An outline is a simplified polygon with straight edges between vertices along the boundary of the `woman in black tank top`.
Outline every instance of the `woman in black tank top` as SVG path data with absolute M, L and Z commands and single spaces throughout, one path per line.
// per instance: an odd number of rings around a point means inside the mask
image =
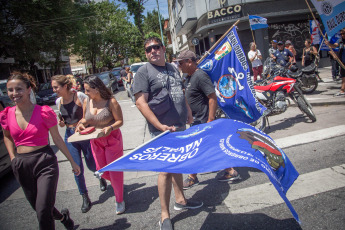
M 317 51 L 315 47 L 313 46 L 311 46 L 311 41 L 310 39 L 306 39 L 305 42 L 305 48 L 303 49 L 302 62 L 302 66 L 308 66 L 314 62 L 315 58 L 317 55 Z
M 83 153 L 86 165 L 90 171 L 95 172 L 96 170 L 96 165 L 93 156 L 89 140 L 71 143 L 67 141 L 68 137 L 69 137 L 75 133 L 75 128 L 79 121 L 83 116 L 83 107 L 82 109 L 83 102 L 87 96 L 83 93 L 72 90 L 72 88 L 74 81 L 73 76 L 56 75 L 52 77 L 52 87 L 54 91 L 59 97 L 56 102 L 57 106 L 59 109 L 59 126 L 62 127 L 66 126 L 65 138 L 64 139 L 67 146 L 74 160 L 79 166 L 81 170 L 81 175 L 75 176 L 75 180 L 82 198 L 83 202 L 81 208 L 81 212 L 85 213 L 89 211 L 91 207 L 91 203 L 85 183 L 84 168 L 83 166 L 81 152 Z M 100 185 L 101 191 L 105 191 L 107 185 L 105 179 L 100 179 Z

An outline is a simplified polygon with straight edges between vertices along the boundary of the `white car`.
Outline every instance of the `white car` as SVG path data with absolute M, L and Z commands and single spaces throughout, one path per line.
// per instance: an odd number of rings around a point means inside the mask
M 136 73 L 140 67 L 147 63 L 148 62 L 140 62 L 138 63 L 134 63 L 130 66 L 130 70 L 133 74 L 133 80 L 134 78 Z

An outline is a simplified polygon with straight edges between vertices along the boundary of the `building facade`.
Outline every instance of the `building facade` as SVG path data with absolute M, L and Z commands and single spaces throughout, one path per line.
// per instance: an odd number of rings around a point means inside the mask
M 194 50 L 199 55 L 203 55 L 237 20 L 240 20 L 237 31 L 246 54 L 249 50 L 249 45 L 253 40 L 252 32 L 249 25 L 248 15 L 255 15 L 267 18 L 268 28 L 253 31 L 256 43 L 264 58 L 268 57 L 268 51 L 271 40 L 283 41 L 290 40 L 294 46 L 297 52 L 297 60 L 301 60 L 305 39 L 310 38 L 309 29 L 309 21 L 313 18 L 304 0 L 168 0 L 169 10 L 169 18 L 173 52 L 178 53 L 186 49 Z

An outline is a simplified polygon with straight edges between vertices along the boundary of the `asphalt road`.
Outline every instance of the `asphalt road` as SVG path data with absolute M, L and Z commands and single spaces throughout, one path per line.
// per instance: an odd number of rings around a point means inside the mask
M 314 112 L 317 116 L 317 121 L 312 123 L 295 107 L 290 107 L 286 113 L 270 118 L 270 128 L 265 131 L 277 142 L 291 143 L 283 149 L 300 174 L 294 185 L 290 189 L 287 194 L 292 204 L 299 215 L 302 224 L 300 225 L 295 221 L 283 200 L 276 199 L 277 192 L 272 188 L 266 175 L 260 171 L 250 168 L 237 168 L 243 179 L 235 183 L 220 183 L 214 179 L 220 172 L 207 173 L 199 175 L 200 184 L 185 192 L 187 198 L 201 200 L 205 203 L 202 208 L 190 211 L 175 211 L 172 207 L 174 201 L 172 193 L 171 206 L 171 216 L 175 229 L 342 229 L 345 224 L 345 209 L 344 205 L 345 195 L 344 175 L 345 161 L 345 136 L 343 124 L 345 109 L 344 105 L 333 105 L 331 106 L 314 106 Z M 67 206 L 76 225 L 76 229 L 159 229 L 160 208 L 157 187 L 157 174 L 152 172 L 137 172 L 125 173 L 125 187 L 126 214 L 115 216 L 114 195 L 111 185 L 103 194 L 99 189 L 98 181 L 93 177 L 91 172 L 86 171 L 86 178 L 90 197 L 93 203 L 92 209 L 87 213 L 81 213 L 80 208 L 82 201 L 75 184 L 70 166 L 61 153 L 57 152 L 60 169 L 60 174 L 56 205 L 59 210 Z M 0 180 L 0 229 L 37 229 L 37 221 L 34 212 L 24 197 L 21 189 L 11 173 Z M 144 119 L 136 107 L 132 107 L 132 103 L 128 99 L 124 91 L 120 91 L 115 96 L 119 101 L 123 111 L 125 123 L 121 130 L 123 135 L 125 152 L 129 151 L 149 139 Z M 62 224 L 56 222 L 56 229 L 64 229 Z M 59 133 L 63 134 L 65 130 L 61 129 Z M 307 141 L 301 145 L 301 139 Z M 305 135 L 302 139 L 300 134 Z

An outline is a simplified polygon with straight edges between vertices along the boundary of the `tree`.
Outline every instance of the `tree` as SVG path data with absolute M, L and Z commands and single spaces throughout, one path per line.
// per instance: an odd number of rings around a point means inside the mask
M 134 16 L 134 21 L 143 39 L 144 35 L 143 24 L 143 20 L 144 18 L 143 13 L 145 9 L 144 4 L 149 0 L 120 0 L 123 2 L 127 4 L 128 12 L 129 10 L 130 14 Z
M 78 5 L 69 0 L 57 0 L 53 1 L 47 0 L 25 0 L 21 1 L 11 0 L 2 0 L 0 4 L 0 10 L 2 14 L 0 22 L 0 35 L 1 39 L 0 52 L 0 56 L 6 58 L 14 58 L 16 67 L 20 69 L 25 69 L 29 68 L 33 74 L 35 67 L 35 63 L 39 62 L 44 65 L 51 65 L 53 69 L 58 70 L 62 62 L 60 59 L 61 53 L 69 47 L 68 39 L 73 36 L 73 32 L 78 29 L 80 17 L 78 13 Z
M 96 72 L 97 67 L 105 67 L 112 68 L 117 61 L 122 60 L 133 52 L 133 42 L 135 43 L 140 34 L 133 24 L 129 22 L 129 18 L 126 10 L 118 8 L 120 7 L 114 3 L 104 1 L 97 3 L 92 3 L 88 4 L 89 10 L 93 12 L 94 16 L 92 19 L 85 20 L 85 24 L 84 28 L 76 38 L 72 48 L 72 52 L 81 56 L 83 61 L 88 60 L 92 63 L 93 72 Z

